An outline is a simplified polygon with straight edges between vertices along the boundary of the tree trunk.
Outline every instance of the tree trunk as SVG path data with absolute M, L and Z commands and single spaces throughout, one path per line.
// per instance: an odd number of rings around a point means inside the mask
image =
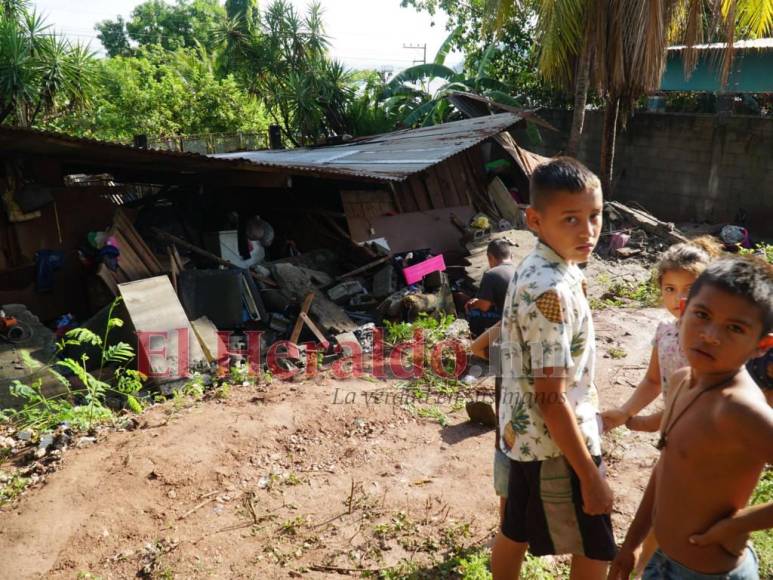
M 620 98 L 613 95 L 609 95 L 606 100 L 606 104 L 604 116 L 601 149 L 600 169 L 602 186 L 605 199 L 613 199 L 612 183 L 614 163 L 615 147 L 620 104 Z
M 585 115 L 589 82 L 590 62 L 590 56 L 589 41 L 587 34 L 582 46 L 577 66 L 574 91 L 574 104 L 571 128 L 569 140 L 565 152 L 568 156 L 576 157 L 577 152 L 584 125 Z

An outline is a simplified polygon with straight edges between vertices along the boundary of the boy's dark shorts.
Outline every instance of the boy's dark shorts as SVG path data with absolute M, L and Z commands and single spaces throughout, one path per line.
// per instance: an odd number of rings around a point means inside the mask
M 610 515 L 589 516 L 583 510 L 579 480 L 563 456 L 542 461 L 520 462 L 511 460 L 508 495 L 501 532 L 512 541 L 529 544 L 529 551 L 536 556 L 566 554 L 575 554 L 602 561 L 611 561 L 617 555 Z M 596 464 L 601 467 L 602 457 L 593 457 Z

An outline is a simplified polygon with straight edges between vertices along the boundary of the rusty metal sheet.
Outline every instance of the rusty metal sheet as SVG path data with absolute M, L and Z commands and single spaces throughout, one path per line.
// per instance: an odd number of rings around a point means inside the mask
M 521 114 L 509 113 L 474 118 L 416 129 L 408 129 L 366 138 L 335 146 L 281 150 L 270 150 L 213 155 L 220 159 L 242 159 L 261 166 L 284 167 L 298 169 L 315 170 L 321 174 L 361 175 L 389 181 L 403 181 L 411 175 L 427 169 L 510 128 L 522 120 Z

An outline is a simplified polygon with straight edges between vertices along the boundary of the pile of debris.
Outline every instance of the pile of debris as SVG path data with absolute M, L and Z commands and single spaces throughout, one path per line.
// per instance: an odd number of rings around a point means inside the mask
M 614 201 L 605 202 L 604 208 L 605 216 L 603 233 L 596 251 L 599 256 L 607 258 L 616 258 L 627 259 L 635 256 L 646 261 L 655 261 L 660 253 L 675 243 L 688 241 L 687 237 L 672 223 L 661 221 L 643 208 Z
M 380 239 L 367 244 L 361 255 L 371 259 L 344 273 L 337 255 L 329 250 L 315 250 L 272 261 L 263 259 L 247 264 L 226 258 L 227 250 L 217 254 L 168 231 L 153 227 L 145 240 L 121 209 L 117 210 L 114 227 L 104 235 L 105 240 L 117 239 L 120 253 L 112 264 L 100 263 L 97 274 L 114 294 L 123 298 L 128 332 L 166 336 L 166 360 L 157 361 L 160 348 L 150 348 L 151 341 L 139 341 L 147 360 L 159 362 L 158 374 L 175 362 L 173 353 L 180 353 L 181 328 L 191 337 L 186 352 L 189 357 L 188 369 L 225 364 L 242 364 L 249 355 L 251 337 L 258 336 L 262 366 L 273 344 L 285 342 L 281 363 L 290 371 L 307 365 L 304 343 L 313 342 L 315 350 L 328 361 L 344 353 L 344 345 L 356 342 L 366 354 L 372 347 L 374 329 L 385 321 L 412 321 L 421 315 L 457 314 L 452 293 L 464 285 L 475 285 L 483 271 L 465 272 L 462 265 L 447 266 L 444 255 L 424 248 L 394 254 Z M 485 258 L 480 249 L 493 237 L 508 234 L 492 231 L 492 221 L 480 213 L 465 223 L 457 219 L 453 223 L 460 231 L 460 252 L 467 244 L 467 252 Z M 91 325 L 97 330 L 102 322 L 96 319 Z M 173 372 L 166 379 L 179 377 Z

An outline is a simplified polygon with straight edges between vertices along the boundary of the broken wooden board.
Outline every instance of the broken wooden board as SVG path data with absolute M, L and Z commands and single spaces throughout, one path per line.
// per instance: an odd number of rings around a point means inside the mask
M 475 210 L 469 206 L 454 207 L 415 212 L 411 212 L 388 216 L 379 216 L 363 220 L 359 226 L 352 225 L 352 238 L 359 243 L 374 238 L 382 237 L 386 239 L 393 253 L 400 253 L 420 249 L 429 249 L 435 254 L 459 250 L 459 231 L 451 220 L 451 215 L 463 223 L 468 223 L 475 214 Z
M 517 226 L 521 220 L 519 218 L 519 208 L 517 202 L 514 200 L 507 187 L 499 177 L 494 177 L 488 187 L 488 192 L 499 212 L 513 227 Z
M 684 235 L 671 223 L 663 222 L 645 211 L 631 207 L 616 201 L 609 201 L 604 205 L 607 211 L 615 214 L 624 220 L 635 226 L 641 227 L 646 232 L 666 239 L 674 243 L 689 242 L 688 238 Z
M 97 274 L 105 283 L 112 293 L 117 295 L 119 284 L 163 274 L 164 270 L 157 258 L 138 233 L 133 226 L 130 218 L 122 208 L 118 208 L 115 213 L 113 225 L 109 231 L 109 235 L 115 238 L 120 254 L 118 258 L 118 268 L 113 272 L 103 264 L 98 267 Z
M 211 320 L 205 316 L 203 316 L 191 322 L 192 327 L 207 359 L 210 363 L 218 361 L 218 354 L 227 352 L 226 345 L 220 337 L 217 328 Z
M 315 296 L 315 292 L 309 292 L 304 299 L 300 312 L 290 336 L 290 342 L 296 345 L 303 327 L 303 315 L 307 315 Z
M 150 363 L 150 369 L 156 376 L 151 377 L 160 383 L 176 380 L 187 375 L 193 366 L 206 362 L 206 357 L 167 276 L 163 275 L 141 280 L 120 284 L 118 288 L 138 337 L 145 333 L 152 338 L 147 342 L 139 341 L 138 356 L 144 356 Z M 139 349 L 150 347 L 143 353 L 139 353 Z M 165 359 L 159 365 L 159 358 Z M 164 354 L 157 354 L 163 350 Z
M 328 332 L 345 332 L 359 327 L 349 317 L 345 311 L 327 298 L 312 281 L 312 277 L 306 270 L 287 263 L 275 263 L 270 266 L 274 280 L 278 283 L 283 294 L 293 302 L 301 303 L 310 292 L 314 292 L 315 296 L 310 311 L 319 326 Z

